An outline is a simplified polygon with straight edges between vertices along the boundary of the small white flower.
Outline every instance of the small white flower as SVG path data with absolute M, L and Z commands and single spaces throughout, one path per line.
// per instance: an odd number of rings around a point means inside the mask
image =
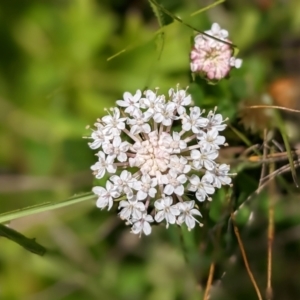
M 169 97 L 172 99 L 170 100 L 176 104 L 176 110 L 181 109 L 185 106 L 187 106 L 191 104 L 191 96 L 186 94 L 186 90 L 178 90 L 178 86 L 176 92 L 172 87 L 169 91 Z
M 101 147 L 103 142 L 111 140 L 113 137 L 112 135 L 108 135 L 104 133 L 103 128 L 104 130 L 104 126 L 102 124 L 98 123 L 97 123 L 94 125 L 98 128 L 92 132 L 91 137 L 94 141 L 91 143 L 89 143 L 89 147 L 94 150 L 100 147 Z
M 134 188 L 138 191 L 137 194 L 137 199 L 139 200 L 143 200 L 147 198 L 149 196 L 153 198 L 154 198 L 157 191 L 155 188 L 155 187 L 157 184 L 157 180 L 156 178 L 152 178 L 147 174 L 146 174 L 141 177 L 140 181 L 137 181 L 134 186 Z
M 184 222 L 187 226 L 189 231 L 195 227 L 196 222 L 199 223 L 200 227 L 202 225 L 198 220 L 193 217 L 193 215 L 202 216 L 200 212 L 196 209 L 194 207 L 195 202 L 193 201 L 188 201 L 184 202 L 181 202 L 177 204 L 178 209 L 180 210 L 180 214 L 177 220 L 177 224 L 181 226 Z
M 151 90 L 147 90 L 144 94 L 145 94 L 145 98 L 142 98 L 140 102 L 140 107 L 144 109 L 148 109 L 144 112 L 147 116 L 149 115 L 152 117 L 155 113 L 159 111 L 162 105 L 163 106 L 165 103 L 165 97 L 162 95 L 158 95 L 152 91 Z
M 212 184 L 213 180 L 212 176 L 206 174 L 200 179 L 197 175 L 193 174 L 189 179 L 190 184 L 188 186 L 188 190 L 193 191 L 191 192 L 196 192 L 196 198 L 201 202 L 208 198 L 208 200 L 212 200 L 211 199 L 208 195 L 214 194 L 215 190 L 215 189 Z
M 124 192 L 127 196 L 127 197 L 131 197 L 133 196 L 133 192 L 132 189 L 137 180 L 135 179 L 137 178 L 133 178 L 131 173 L 124 169 L 120 175 L 121 176 L 115 175 L 111 176 L 110 179 L 114 184 L 116 188 L 120 193 Z
M 191 157 L 193 160 L 193 167 L 197 170 L 199 170 L 204 167 L 205 169 L 209 170 L 213 170 L 215 165 L 214 159 L 215 160 L 218 156 L 219 152 L 215 149 L 210 147 L 210 146 L 206 144 L 202 146 L 204 147 L 200 147 L 199 150 L 192 150 L 191 153 Z
M 184 188 L 183 184 L 187 181 L 187 177 L 183 174 L 178 175 L 177 173 L 172 170 L 170 170 L 168 174 L 163 176 L 163 183 L 165 184 L 164 193 L 168 195 L 175 194 L 181 196 L 182 196 L 184 192 Z
M 102 146 L 104 153 L 108 155 L 108 157 L 116 158 L 119 160 L 117 161 L 123 162 L 127 160 L 127 156 L 126 152 L 128 151 L 129 147 L 129 143 L 126 141 L 122 142 L 120 136 L 115 136 L 112 142 L 113 143 L 108 142 L 104 142 Z
M 135 234 L 140 234 L 140 237 L 142 232 L 146 235 L 152 234 L 151 233 L 152 229 L 150 223 L 153 222 L 153 218 L 151 215 L 143 214 L 142 218 L 139 219 L 134 222 L 132 228 L 131 227 L 131 232 Z
M 132 115 L 133 117 L 133 119 L 127 119 L 127 124 L 131 125 L 130 133 L 134 135 L 141 133 L 141 132 L 148 133 L 151 131 L 151 128 L 149 124 L 145 122 L 148 122 L 151 116 L 141 112 L 140 110 L 135 110 Z
M 226 144 L 225 143 L 225 138 L 224 136 L 220 136 L 218 131 L 214 128 L 206 132 L 202 132 L 198 134 L 197 135 L 197 139 L 199 139 L 199 144 L 203 146 L 205 148 L 215 149 L 219 149 L 220 147 L 218 146 Z
M 223 131 L 226 127 L 227 125 L 223 123 L 227 120 L 225 119 L 224 121 L 223 118 L 221 114 L 215 114 L 215 110 L 209 112 L 207 117 L 208 121 L 207 126 L 206 125 L 207 130 L 211 130 L 214 129 L 218 131 Z
M 214 169 L 212 170 L 207 171 L 207 174 L 209 174 L 212 176 L 212 180 L 215 187 L 220 188 L 221 188 L 222 185 L 230 185 L 230 184 L 232 180 L 228 175 L 229 170 L 230 172 L 229 165 L 225 164 L 220 164 L 222 165 L 216 165 Z
M 169 102 L 165 105 L 160 107 L 158 111 L 154 114 L 153 118 L 156 123 L 161 123 L 165 126 L 170 126 L 172 123 L 176 118 L 174 115 L 174 111 L 176 107 L 176 104 L 172 102 Z
M 199 107 L 193 107 L 191 108 L 190 109 L 190 115 L 184 114 L 181 115 L 182 122 L 182 126 L 183 130 L 187 131 L 191 130 L 194 132 L 192 133 L 197 133 L 201 132 L 203 128 L 207 125 L 208 121 L 206 118 L 201 117 L 202 114 Z
M 184 149 L 187 147 L 187 143 L 185 141 L 181 140 L 181 138 L 178 132 L 173 132 L 172 137 L 173 137 L 173 141 L 171 142 L 170 147 L 174 149 L 172 150 L 176 153 L 179 153 Z
M 212 29 L 204 32 L 206 33 L 213 36 L 218 38 L 221 39 L 226 39 L 228 36 L 229 35 L 227 30 L 221 28 L 219 24 L 217 23 L 213 23 L 211 28 Z
M 117 198 L 121 195 L 120 194 L 118 191 L 117 192 L 113 184 L 109 181 L 107 181 L 106 184 L 106 189 L 102 187 L 98 186 L 93 187 L 92 192 L 98 196 L 98 199 L 96 203 L 97 207 L 102 209 L 108 206 L 108 210 L 110 210 L 113 204 L 113 198 Z
M 166 225 L 167 229 L 169 226 L 169 224 L 175 224 L 176 220 L 176 216 L 180 215 L 180 211 L 176 205 L 172 205 L 173 202 L 172 197 L 164 197 L 164 198 L 156 200 L 154 204 L 155 207 L 157 212 L 156 211 L 155 220 L 156 222 L 160 222 L 164 220 L 165 219 L 167 224 Z
M 118 209 L 122 209 L 119 214 L 121 219 L 125 220 L 123 219 L 129 220 L 130 218 L 137 219 L 141 219 L 145 210 L 145 206 L 143 202 L 139 201 L 138 200 L 136 196 L 132 196 L 134 197 L 128 199 L 127 201 L 125 200 L 120 201 Z
M 230 61 L 230 65 L 236 68 L 240 68 L 242 64 L 242 60 L 240 59 L 234 58 L 236 57 L 231 57 Z
M 114 165 L 114 158 L 111 156 L 105 157 L 105 154 L 101 151 L 100 151 L 96 154 L 99 158 L 98 162 L 92 166 L 91 167 L 91 168 L 94 172 L 95 176 L 97 179 L 101 179 L 105 174 L 106 171 L 110 173 L 114 173 L 116 172 L 116 168 Z
M 170 156 L 170 160 L 169 167 L 172 172 L 179 174 L 184 174 L 188 173 L 191 169 L 191 167 L 188 162 L 188 161 L 185 157 L 181 156 L 179 157 L 175 155 L 171 155 L 173 156 Z
M 125 112 L 125 113 L 129 113 L 131 115 L 137 110 L 139 109 L 139 101 L 141 98 L 142 93 L 141 92 L 140 90 L 137 90 L 135 95 L 130 94 L 132 93 L 126 92 L 123 95 L 124 100 L 117 100 L 116 103 L 121 107 L 126 107 Z
M 114 136 L 120 135 L 121 129 L 122 131 L 125 127 L 125 122 L 127 118 L 120 118 L 120 113 L 119 109 L 115 107 L 112 111 L 113 111 L 113 115 L 108 115 L 103 117 L 102 119 L 103 123 L 105 123 L 104 133 L 110 135 L 112 134 Z

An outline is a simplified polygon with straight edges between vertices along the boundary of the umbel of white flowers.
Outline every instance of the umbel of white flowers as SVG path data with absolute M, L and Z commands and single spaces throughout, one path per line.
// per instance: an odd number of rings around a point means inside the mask
M 218 157 L 220 146 L 225 145 L 225 138 L 218 133 L 224 130 L 226 125 L 221 114 L 216 114 L 216 109 L 204 116 L 205 111 L 195 106 L 189 107 L 192 101 L 191 96 L 187 94 L 187 90 L 175 89 L 171 88 L 167 96 L 158 94 L 158 90 L 147 90 L 143 93 L 138 89 L 134 95 L 128 92 L 124 92 L 123 100 L 116 100 L 117 107 L 111 108 L 107 115 L 97 121 L 90 137 L 91 141 L 89 145 L 91 149 L 101 149 L 96 155 L 99 159 L 91 168 L 95 177 L 99 179 L 108 173 L 110 177 L 106 182 L 106 187 L 95 186 L 92 191 L 98 196 L 97 207 L 111 209 L 114 203 L 118 202 L 119 216 L 132 226 L 131 231 L 136 234 L 151 234 L 151 222 L 165 222 L 168 229 L 169 224 L 181 225 L 185 223 L 189 230 L 195 227 L 196 222 L 203 225 L 195 218 L 202 215 L 195 206 L 195 200 L 191 200 L 186 194 L 200 202 L 210 200 L 216 189 L 231 183 L 228 164 L 219 164 L 215 161 Z
M 212 81 L 217 81 L 227 76 L 233 67 L 240 68 L 242 64 L 242 60 L 234 57 L 233 54 L 233 48 L 228 43 L 232 43 L 228 38 L 228 31 L 220 27 L 218 23 L 213 23 L 211 29 L 204 32 L 207 34 L 218 39 L 218 40 L 215 39 L 202 34 L 197 35 L 194 39 L 194 45 L 190 55 L 191 61 L 190 65 L 192 73 L 197 73 L 203 76 Z M 225 44 L 223 41 L 227 42 Z

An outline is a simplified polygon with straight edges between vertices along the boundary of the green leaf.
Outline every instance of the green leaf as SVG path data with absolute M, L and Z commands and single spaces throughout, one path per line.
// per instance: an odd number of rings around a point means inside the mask
M 38 205 L 26 207 L 21 209 L 4 213 L 5 214 L 0 214 L 0 223 L 4 223 L 21 217 L 32 215 L 38 213 L 52 210 L 68 206 L 85 201 L 94 199 L 95 197 L 96 196 L 92 193 L 88 193 L 72 197 L 66 200 L 59 202 L 49 202 Z
M 156 5 L 151 1 L 150 0 L 148 1 L 156 17 L 160 27 L 162 27 L 168 24 L 167 23 L 165 20 L 165 15 L 162 10 L 161 10 L 159 6 Z
M 0 224 L 0 236 L 2 236 L 18 244 L 27 250 L 35 254 L 42 256 L 46 253 L 46 248 L 42 246 L 35 241 L 35 239 L 31 239 L 26 237 L 17 231 L 2 224 Z

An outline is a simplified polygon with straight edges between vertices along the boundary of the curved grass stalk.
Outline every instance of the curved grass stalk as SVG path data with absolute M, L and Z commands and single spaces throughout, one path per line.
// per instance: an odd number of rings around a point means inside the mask
M 56 209 L 68 206 L 79 203 L 85 201 L 94 199 L 97 197 L 92 193 L 87 193 L 82 195 L 74 196 L 72 197 L 60 202 L 48 202 L 38 205 L 31 206 L 16 210 L 7 212 L 3 214 L 0 214 L 0 223 L 5 223 L 18 218 L 27 216 L 39 213 Z

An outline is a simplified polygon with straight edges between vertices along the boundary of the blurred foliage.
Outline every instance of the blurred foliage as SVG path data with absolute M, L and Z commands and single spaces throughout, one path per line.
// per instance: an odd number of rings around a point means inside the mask
M 160 87 L 163 92 L 179 83 L 182 87 L 189 86 L 196 104 L 203 108 L 211 109 L 216 105 L 221 113 L 229 118 L 230 127 L 225 132 L 229 145 L 222 155 L 238 174 L 235 178 L 233 188 L 218 192 L 211 203 L 200 203 L 204 226 L 190 233 L 176 228 L 155 227 L 151 236 L 139 238 L 133 235 L 119 221 L 114 213 L 98 210 L 91 201 L 14 220 L 8 226 L 37 241 L 47 248 L 47 253 L 43 258 L 33 254 L 1 236 L 0 267 L 0 300 L 150 299 L 198 299 L 203 295 L 211 262 L 217 262 L 210 299 L 256 299 L 255 292 L 244 266 L 229 216 L 231 212 L 247 201 L 237 213 L 236 218 L 253 273 L 263 294 L 266 288 L 268 204 L 271 198 L 275 205 L 275 238 L 273 250 L 273 279 L 274 299 L 298 299 L 300 292 L 297 274 L 300 267 L 299 214 L 299 194 L 289 174 L 276 178 L 275 186 L 255 195 L 260 176 L 260 163 L 238 159 L 238 149 L 247 150 L 246 138 L 252 144 L 263 144 L 261 128 L 269 128 L 278 143 L 283 144 L 276 124 L 267 110 L 247 110 L 247 119 L 242 105 L 265 104 L 266 95 L 276 104 L 296 109 L 300 107 L 298 78 L 300 66 L 299 52 L 300 1 L 259 0 L 244 2 L 230 0 L 197 16 L 191 17 L 192 13 L 213 2 L 188 0 L 160 1 L 165 8 L 200 30 L 207 30 L 214 21 L 229 30 L 232 41 L 239 46 L 239 56 L 244 60 L 242 68 L 231 73 L 231 78 L 213 86 L 200 79 L 193 82 L 189 69 L 189 53 L 194 32 L 183 24 L 166 17 L 163 35 L 156 35 L 159 25 L 148 1 L 44 0 L 19 1 L 13 0 L 0 2 L 0 186 L 1 200 L 0 213 L 50 201 L 59 201 L 78 193 L 89 192 L 94 182 L 89 169 L 95 159 L 82 136 L 90 134 L 85 125 L 91 124 L 126 91 L 133 92 L 137 89 Z M 282 117 L 287 126 L 286 132 L 294 148 L 300 139 L 299 130 L 299 117 L 286 112 Z M 288 87 L 279 95 L 270 92 L 281 78 L 290 78 Z M 107 58 L 127 49 L 108 62 Z M 291 90 L 295 92 L 287 98 L 283 96 Z M 277 170 L 284 163 L 276 163 Z

